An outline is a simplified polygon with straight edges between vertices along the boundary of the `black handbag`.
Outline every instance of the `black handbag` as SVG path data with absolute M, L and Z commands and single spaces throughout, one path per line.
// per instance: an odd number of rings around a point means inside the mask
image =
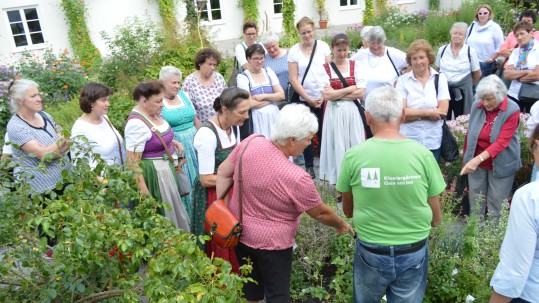
M 287 85 L 285 93 L 285 99 L 287 103 L 296 103 L 300 102 L 299 95 L 295 90 L 290 82 Z M 314 43 L 313 49 L 310 57 L 308 65 L 302 79 L 301 84 L 303 86 L 304 81 L 312 63 L 313 58 L 316 50 L 317 44 L 317 40 L 315 40 Z
M 521 83 L 521 87 L 518 96 L 518 100 L 521 102 L 528 102 L 532 103 L 538 100 L 539 100 L 539 85 L 537 85 L 533 83 Z
M 457 160 L 459 157 L 459 148 L 456 140 L 454 136 L 446 123 L 445 118 L 443 121 L 442 130 L 443 132 L 441 144 L 441 156 L 445 161 L 450 162 Z

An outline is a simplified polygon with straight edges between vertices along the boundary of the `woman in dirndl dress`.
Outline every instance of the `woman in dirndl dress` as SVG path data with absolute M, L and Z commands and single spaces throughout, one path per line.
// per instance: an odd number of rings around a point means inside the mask
M 238 75 L 237 80 L 238 87 L 250 92 L 251 96 L 251 117 L 252 129 L 247 133 L 242 133 L 242 139 L 253 133 L 264 135 L 268 140 L 270 137 L 270 133 L 277 116 L 279 109 L 276 103 L 280 101 L 284 100 L 284 92 L 274 71 L 270 68 L 264 68 L 264 60 L 265 50 L 260 44 L 253 44 L 247 48 L 246 53 L 247 60 L 249 63 L 249 68 L 242 73 Z
M 174 139 L 184 145 L 184 154 L 179 156 L 186 157 L 186 161 L 182 168 L 187 175 L 191 186 L 191 188 L 198 174 L 198 163 L 193 143 L 194 136 L 200 125 L 195 109 L 186 92 L 180 90 L 181 86 L 182 74 L 178 68 L 171 66 L 165 66 L 160 70 L 159 78 L 162 82 L 164 86 L 164 95 L 162 113 L 162 117 L 170 124 L 174 132 Z M 182 201 L 187 211 L 189 218 L 192 223 L 193 217 L 193 210 L 192 191 L 187 195 L 182 197 Z
M 192 231 L 196 236 L 205 235 L 204 225 L 205 213 L 208 206 L 217 199 L 215 186 L 217 177 L 216 173 L 219 166 L 228 156 L 240 141 L 238 126 L 241 126 L 248 117 L 248 113 L 250 108 L 249 98 L 250 96 L 248 92 L 238 87 L 232 87 L 224 90 L 221 95 L 214 101 L 214 109 L 218 113 L 201 126 L 194 138 L 194 146 L 197 152 L 199 171 L 199 177 L 195 180 L 193 196 L 194 204 L 194 218 L 192 227 Z M 234 251 L 234 248 L 222 249 L 216 245 L 212 239 L 206 243 L 206 252 L 209 257 L 218 257 L 229 261 L 232 265 L 234 272 L 239 273 L 239 268 Z
M 331 46 L 334 57 L 333 62 L 349 85 L 345 87 L 335 71 L 327 62 L 324 66 L 329 77 L 329 84 L 324 89 L 322 93 L 323 97 L 327 101 L 324 113 L 324 121 L 322 133 L 320 164 L 320 171 L 319 176 L 321 180 L 326 180 L 332 185 L 336 184 L 337 178 L 339 174 L 342 161 L 347 150 L 365 140 L 365 132 L 362 119 L 357 106 L 354 102 L 358 99 L 363 97 L 365 92 L 366 82 L 365 74 L 360 71 L 361 65 L 347 58 L 349 49 L 349 40 L 345 34 L 338 34 L 332 39 Z
M 174 133 L 171 127 L 161 116 L 161 110 L 163 106 L 164 90 L 163 84 L 158 81 L 149 81 L 138 84 L 133 91 L 133 99 L 138 102 L 130 114 L 125 127 L 125 140 L 129 167 L 135 169 L 138 174 L 138 184 L 140 191 L 144 194 L 151 194 L 156 200 L 165 202 L 170 206 L 170 210 L 166 209 L 161 210 L 163 215 L 172 220 L 176 227 L 190 232 L 189 219 L 185 208 L 182 202 L 178 188 L 178 182 L 174 167 L 169 159 L 166 151 L 157 134 L 159 133 L 171 154 L 176 153 L 183 154 L 184 148 L 182 144 L 174 139 Z

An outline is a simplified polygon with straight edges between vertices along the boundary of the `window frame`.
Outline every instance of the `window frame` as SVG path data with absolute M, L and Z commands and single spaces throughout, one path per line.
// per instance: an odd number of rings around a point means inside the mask
M 201 12 L 201 16 L 200 23 L 203 24 L 213 24 L 220 23 L 224 22 L 223 11 L 221 0 L 216 0 L 219 1 L 219 6 L 220 6 L 218 10 L 220 11 L 221 17 L 220 19 L 213 20 L 211 12 L 212 10 L 211 6 L 211 2 L 210 0 L 206 0 L 206 4 L 204 8 Z M 202 14 L 205 10 L 207 12 L 208 20 L 203 20 L 202 18 Z M 197 8 L 197 0 L 194 0 L 195 8 Z
M 282 14 L 283 2 L 285 1 L 281 0 L 273 0 L 272 6 L 273 8 L 273 14 L 276 16 L 282 16 Z M 277 13 L 276 11 L 275 13 L 275 9 L 276 5 L 280 5 L 281 7 L 281 12 Z
M 360 8 L 361 1 L 359 0 L 357 0 L 357 4 L 350 4 L 350 1 L 352 0 L 346 0 L 347 2 L 347 4 L 343 6 L 339 4 L 339 8 L 342 9 L 346 10 L 347 9 L 353 9 Z
M 42 49 L 47 47 L 47 41 L 44 28 L 43 27 L 42 16 L 38 5 L 30 5 L 28 6 L 24 6 L 7 8 L 3 9 L 4 14 L 7 23 L 8 31 L 12 46 L 16 52 L 29 50 Z M 14 34 L 11 28 L 12 23 L 9 19 L 8 12 L 18 11 L 20 16 L 24 31 L 24 36 L 26 37 L 27 45 L 17 46 L 16 42 L 14 38 L 17 36 L 21 36 L 23 34 Z M 28 9 L 36 9 L 37 19 L 30 20 L 30 22 L 37 20 L 39 22 L 40 30 L 41 31 L 31 32 L 30 31 L 28 24 L 29 21 L 27 20 L 25 12 Z M 43 43 L 34 44 L 32 40 L 31 33 L 40 33 L 43 38 Z

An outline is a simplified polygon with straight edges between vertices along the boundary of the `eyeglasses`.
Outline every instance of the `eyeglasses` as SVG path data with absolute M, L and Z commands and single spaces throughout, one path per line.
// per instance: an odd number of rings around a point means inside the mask
M 264 57 L 251 57 L 250 59 L 254 61 L 263 61 L 264 59 Z
M 489 15 L 489 12 L 478 12 L 478 15 Z
M 251 36 L 256 36 L 256 33 L 244 33 L 244 35 Z

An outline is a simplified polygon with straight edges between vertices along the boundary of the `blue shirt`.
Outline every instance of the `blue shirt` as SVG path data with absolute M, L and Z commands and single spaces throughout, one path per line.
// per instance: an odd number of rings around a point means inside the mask
M 507 297 L 514 298 L 520 298 L 532 302 L 536 302 L 539 297 L 539 194 L 539 182 L 530 183 L 516 191 L 512 200 L 509 220 L 505 236 L 500 253 L 500 261 L 491 280 L 490 284 L 496 292 Z

